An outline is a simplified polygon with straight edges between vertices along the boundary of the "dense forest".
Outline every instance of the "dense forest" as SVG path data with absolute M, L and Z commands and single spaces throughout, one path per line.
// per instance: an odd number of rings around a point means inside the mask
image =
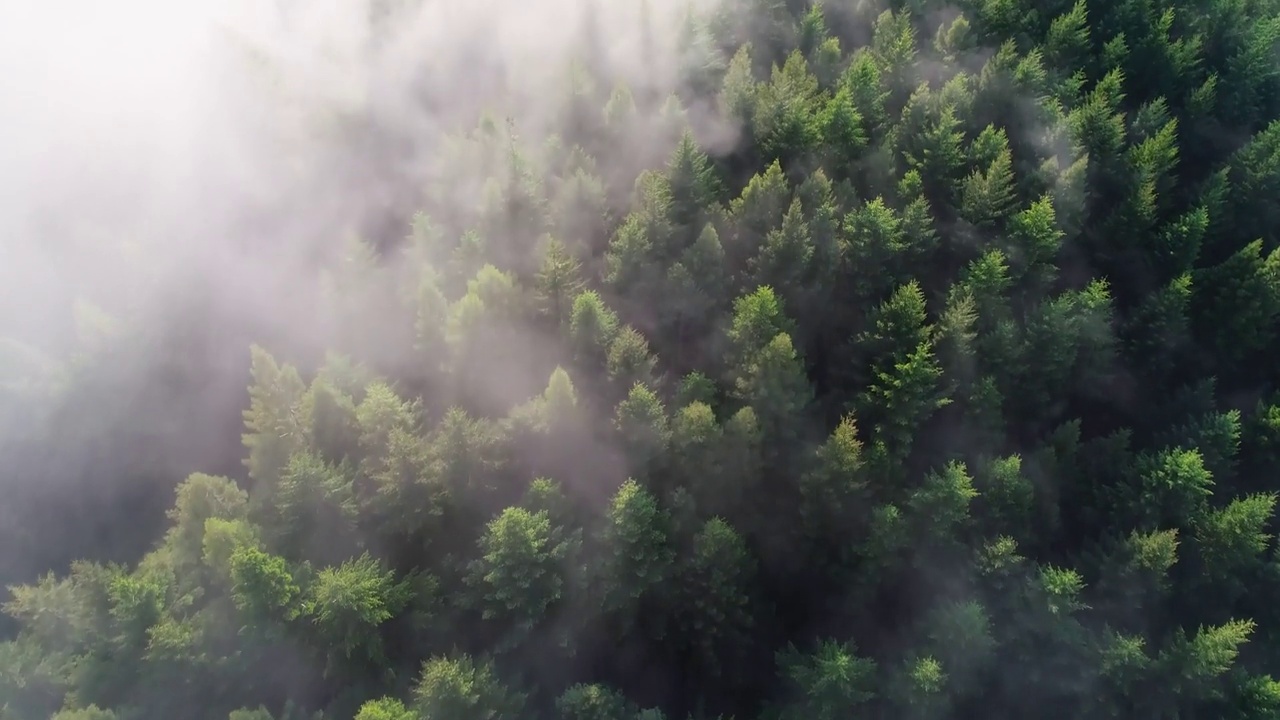
M 521 68 L 437 67 L 494 104 L 453 102 L 421 183 L 396 182 L 397 134 L 356 103 L 310 116 L 297 132 L 323 134 L 353 175 L 390 190 L 381 211 L 326 236 L 289 321 L 310 328 L 306 342 L 275 335 L 269 321 L 229 329 L 196 300 L 166 317 L 74 306 L 75 349 L 54 354 L 12 338 L 1 356 L 5 477 L 0 712 L 2 720 L 339 720 L 709 720 L 964 719 L 1275 720 L 1280 714 L 1280 547 L 1274 539 L 1280 458 L 1280 40 L 1280 0 L 893 0 L 887 3 L 734 0 L 662 14 L 646 3 L 584 3 L 572 58 L 548 71 L 554 89 L 523 114 Z M 616 52 L 596 23 L 607 5 L 637 29 L 635 45 Z M 370 4 L 370 42 L 415 10 L 410 1 Z M 200 367 L 237 366 L 238 393 L 201 382 Z M 244 48 L 245 66 L 269 88 L 272 63 Z M 646 66 L 669 68 L 672 82 L 644 82 Z M 281 164 L 314 173 L 281 143 Z

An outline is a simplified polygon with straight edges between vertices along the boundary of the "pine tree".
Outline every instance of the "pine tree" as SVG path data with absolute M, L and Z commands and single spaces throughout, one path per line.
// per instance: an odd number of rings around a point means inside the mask
M 561 242 L 553 238 L 547 242 L 539 271 L 535 277 L 534 290 L 538 305 L 538 312 L 544 317 L 548 318 L 557 328 L 569 322 L 571 318 L 572 308 L 577 296 L 585 284 L 581 276 L 581 263 L 571 255 Z

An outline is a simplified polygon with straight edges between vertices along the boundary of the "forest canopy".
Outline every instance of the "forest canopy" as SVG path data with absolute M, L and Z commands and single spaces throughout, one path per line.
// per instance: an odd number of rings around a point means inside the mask
M 432 47 L 406 47 L 449 82 L 424 75 L 421 96 L 385 99 L 371 92 L 300 113 L 268 57 L 236 50 L 298 134 L 272 147 L 290 173 L 320 172 L 296 156 L 316 136 L 396 191 L 371 218 L 319 231 L 307 272 L 307 343 L 274 335 L 268 322 L 230 328 L 197 302 L 163 326 L 139 308 L 74 305 L 75 349 L 50 353 L 18 337 L 0 343 L 0 427 L 15 489 L 0 518 L 6 567 L 0 645 L 0 720 L 662 720 L 1006 719 L 1271 720 L 1280 717 L 1280 551 L 1274 537 L 1280 458 L 1280 9 L 1278 0 L 891 0 L 887 3 L 736 0 L 694 5 L 583 0 L 568 61 L 496 69 L 478 44 L 473 65 L 430 64 Z M 416 103 L 448 105 L 411 182 L 396 174 L 399 137 L 382 112 Z M 387 43 L 427 0 L 357 4 L 371 44 Z M 227 357 L 245 391 L 228 400 L 201 382 Z M 623 15 L 636 41 L 611 47 L 605 16 Z M 74 527 L 88 515 L 123 539 L 98 543 Z M 227 438 L 218 452 L 181 453 L 201 432 Z M 166 348 L 163 373 L 129 372 L 155 348 Z

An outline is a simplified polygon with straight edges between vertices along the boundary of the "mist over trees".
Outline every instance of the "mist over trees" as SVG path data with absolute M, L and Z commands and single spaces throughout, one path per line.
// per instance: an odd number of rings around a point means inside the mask
M 430 720 L 1273 719 L 1280 715 L 1280 557 L 1274 537 L 1280 453 L 1280 2 L 1269 0 L 677 1 L 283 3 L 145 48 L 199 46 L 105 105 L 65 125 L 94 129 L 28 176 L 6 169 L 0 187 L 20 189 L 0 240 L 0 492 L 0 720 Z M 94 154 L 112 119 L 148 117 Z M 78 83 L 49 87 L 91 106 L 88 68 Z M 51 103 L 18 115 L 17 138 L 37 127 Z M 157 112 L 160 87 L 172 90 L 172 117 Z M 41 88 L 26 74 L 0 89 Z

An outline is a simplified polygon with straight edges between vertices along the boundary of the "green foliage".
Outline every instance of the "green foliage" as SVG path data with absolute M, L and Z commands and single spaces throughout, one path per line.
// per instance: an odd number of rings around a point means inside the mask
M 1151 294 L 1134 313 L 1123 333 L 1127 351 L 1132 358 L 1142 358 L 1143 372 L 1154 378 L 1163 378 L 1175 369 L 1180 354 L 1191 340 L 1188 312 L 1192 296 L 1192 280 L 1189 274 L 1184 273 L 1174 279 L 1166 286 Z
M 445 718 L 480 717 L 496 720 L 516 720 L 522 716 L 526 702 L 525 696 L 509 687 L 498 678 L 494 667 L 491 663 L 474 659 L 466 654 L 452 657 L 436 656 L 424 662 L 417 682 L 413 689 L 413 701 L 411 707 L 418 717 L 427 720 L 441 720 Z
M 907 167 L 919 171 L 930 198 L 949 202 L 954 194 L 965 164 L 965 154 L 963 148 L 963 132 L 955 106 L 951 104 L 939 105 L 923 86 L 914 93 L 903 111 L 900 144 L 902 157 Z
M 860 398 L 861 414 L 885 418 L 877 428 L 877 435 L 899 458 L 908 453 L 919 425 L 935 411 L 949 403 L 941 384 L 942 370 L 928 340 L 918 345 L 900 360 L 893 360 L 889 367 L 874 371 L 875 375 L 871 385 Z
M 609 347 L 606 364 L 610 379 L 619 387 L 630 387 L 636 384 L 652 384 L 658 359 L 652 353 L 646 338 L 633 328 L 628 326 L 622 328 Z
M 1077 571 L 1067 568 L 1058 568 L 1050 566 L 1041 569 L 1040 578 L 1041 587 L 1048 600 L 1050 613 L 1056 614 L 1065 614 L 1081 609 L 1085 607 L 1079 598 L 1085 586 L 1083 579 Z
M 705 404 L 709 407 L 716 401 L 717 389 L 714 381 L 706 375 L 699 371 L 694 371 L 681 378 L 675 396 L 675 406 L 684 407 L 696 402 Z
M 575 357 L 580 363 L 603 366 L 606 355 L 611 348 L 619 331 L 619 323 L 617 315 L 607 306 L 596 292 L 588 290 L 574 297 L 572 308 L 569 333 Z
M 721 183 L 709 158 L 697 145 L 692 135 L 686 131 L 682 136 L 668 163 L 666 172 L 672 200 L 670 215 L 672 222 L 676 227 L 684 229 L 686 239 L 703 227 L 705 213 L 718 199 L 722 193 Z M 670 248 L 676 252 L 684 248 Z
M 328 646 L 349 660 L 355 652 L 361 652 L 369 662 L 384 662 L 376 629 L 403 609 L 409 600 L 409 586 L 396 580 L 395 575 L 366 553 L 355 559 L 320 571 L 309 589 L 310 597 L 308 604 L 316 627 Z
M 757 255 L 768 234 L 780 225 L 784 215 L 791 203 L 791 192 L 779 162 L 775 161 L 762 172 L 756 174 L 748 182 L 739 196 L 730 203 L 729 214 L 735 233 L 735 242 L 726 247 L 733 253 L 728 259 L 729 265 L 735 274 L 743 271 L 748 260 Z
M 938 606 L 924 618 L 924 645 L 940 662 L 944 668 L 951 668 L 951 678 L 957 690 L 963 691 L 980 677 L 986 666 L 992 659 L 995 648 L 995 641 L 991 634 L 991 618 L 984 606 L 976 601 L 952 601 Z
M 236 551 L 243 547 L 260 547 L 259 529 L 255 526 L 242 520 L 226 520 L 214 517 L 206 520 L 204 529 L 202 562 L 221 579 L 229 578 L 231 571 L 231 558 Z
M 1213 576 L 1226 575 L 1248 568 L 1258 562 L 1270 543 L 1271 535 L 1265 532 L 1273 514 L 1277 498 L 1275 494 L 1261 494 L 1235 499 L 1224 508 L 1206 514 L 1195 528 L 1197 544 L 1205 562 L 1206 571 Z
M 1087 54 L 1090 49 L 1090 36 L 1086 3 L 1081 1 L 1075 3 L 1069 11 L 1053 19 L 1049 26 L 1045 42 L 1046 61 L 1058 67 L 1078 67 L 1088 60 Z
M 1165 575 L 1176 561 L 1176 553 L 1178 546 L 1178 534 L 1175 529 L 1141 534 L 1135 531 L 1128 540 L 1131 550 L 1135 567 L 1159 575 Z
M 741 296 L 734 302 L 732 322 L 727 332 L 727 339 L 730 346 L 727 363 L 731 372 L 741 373 L 768 344 L 781 333 L 789 333 L 795 326 L 785 313 L 782 301 L 771 286 L 761 286 L 751 293 Z
M 288 365 L 281 366 L 263 349 L 255 345 L 251 350 L 252 356 L 251 368 L 253 383 L 250 388 L 250 406 L 244 413 L 245 431 L 243 441 L 249 453 L 246 463 L 250 477 L 269 489 L 278 479 L 278 474 L 295 451 L 303 445 L 303 428 L 298 409 L 306 388 L 296 369 Z
M 171 557 L 177 568 L 192 567 L 199 563 L 205 552 L 205 532 L 209 519 L 236 520 L 247 518 L 248 496 L 230 479 L 197 473 L 190 476 L 177 487 L 175 505 L 167 511 L 166 515 L 172 525 L 165 537 L 165 545 L 170 549 Z
M 1007 139 L 1003 139 L 1003 133 L 998 133 L 1005 145 L 995 150 L 975 148 L 975 155 L 992 156 L 985 170 L 972 172 L 962 185 L 960 196 L 962 215 L 969 221 L 980 227 L 990 227 L 1003 220 L 1010 214 L 1016 199 L 1011 155 L 1007 145 Z M 981 135 L 979 141 L 985 140 Z
M 7 590 L 0 656 L 0 718 L 189 718 L 204 720 L 559 718 L 589 720 L 1017 717 L 1272 720 L 1280 713 L 1280 562 L 1274 537 L 1280 452 L 1280 322 L 1280 73 L 1280 6 L 1268 0 L 898 2 L 887 6 L 754 0 L 671 7 L 590 1 L 558 9 L 545 64 L 511 54 L 513 14 L 485 16 L 490 41 L 455 57 L 409 30 L 450 25 L 411 3 L 377 0 L 342 25 L 414 86 L 383 82 L 340 103 L 323 92 L 286 114 L 290 152 L 272 155 L 289 187 L 318 189 L 314 204 L 337 233 L 266 249 L 246 306 L 197 293 L 157 313 L 124 266 L 155 270 L 138 241 L 63 242 L 101 217 L 53 204 L 30 238 L 99 270 L 36 302 L 46 328 L 15 309 L 0 332 L 0 445 L 5 452 L 0 569 Z M 258 204 L 251 226 L 299 228 L 295 202 Z M 243 47 L 274 93 L 297 95 L 282 67 Z M 420 99 L 442 123 L 387 124 Z M 13 277 L 48 275 L 18 253 Z M 226 387 L 239 372 L 249 386 L 241 398 Z
M 355 716 L 355 720 L 414 720 L 414 713 L 403 704 L 400 700 L 392 698 L 380 698 L 375 700 L 371 700 L 363 704 Z
M 705 671 L 716 677 L 736 671 L 742 659 L 741 653 L 752 629 L 753 619 L 749 594 L 756 579 L 755 561 L 742 537 L 725 520 L 715 517 L 706 522 L 693 539 L 691 555 L 683 561 L 679 574 L 682 614 L 680 631 L 686 645 L 692 645 Z
M 762 287 L 777 288 L 784 298 L 791 299 L 785 304 L 795 304 L 795 299 L 803 291 L 815 250 L 806 221 L 803 216 L 799 200 L 795 199 L 792 203 L 778 228 L 768 233 L 758 255 L 750 261 L 754 285 Z
M 1151 521 L 1164 521 L 1182 524 L 1191 521 L 1205 511 L 1207 498 L 1212 494 L 1213 478 L 1204 465 L 1202 455 L 1196 450 L 1173 449 L 1142 457 L 1138 461 L 1137 473 L 1141 479 L 1142 497 L 1140 506 Z
M 943 713 L 947 700 L 946 689 L 948 678 L 940 663 L 931 656 L 910 659 L 897 674 L 890 686 L 895 706 L 900 708 L 905 717 L 914 718 L 927 718 L 939 716 Z
M 935 542 L 945 542 L 956 532 L 961 531 L 970 518 L 970 504 L 978 495 L 965 465 L 957 460 L 949 463 L 939 472 L 929 472 L 922 487 L 912 494 L 908 506 L 921 524 L 927 535 Z
M 995 528 L 1017 539 L 1028 540 L 1034 535 L 1035 488 L 1022 472 L 1023 459 L 1017 455 L 993 459 L 983 464 L 975 478 L 975 487 L 981 498 L 979 502 L 985 526 Z
M 668 416 L 661 401 L 653 391 L 644 384 L 636 383 L 631 389 L 627 397 L 617 406 L 616 423 L 628 456 L 637 470 L 645 470 L 665 452 L 671 439 Z
M 1275 318 L 1280 312 L 1280 247 L 1264 257 L 1262 241 L 1254 240 L 1218 265 L 1203 269 L 1192 278 L 1192 307 L 1198 309 L 1193 320 L 1198 339 L 1223 349 L 1223 360 L 1227 363 L 1238 363 L 1270 344 L 1275 332 Z
M 812 389 L 789 335 L 780 333 L 757 353 L 737 382 L 735 388 L 737 397 L 752 407 L 759 419 L 763 433 L 770 439 L 774 452 L 778 452 L 797 437 L 799 429 L 797 423 L 812 400 Z
M 813 718 L 820 720 L 833 720 L 854 708 L 864 705 L 875 697 L 873 681 L 876 673 L 876 663 L 872 660 L 859 657 L 853 644 L 824 640 L 813 653 L 804 653 L 792 646 L 778 654 L 777 665 L 787 687 L 794 698 L 779 708 L 775 716 L 782 720 Z
M 757 84 L 752 71 L 751 45 L 742 44 L 733 54 L 728 64 L 719 96 L 719 103 L 728 116 L 748 125 L 753 114 Z
M 84 708 L 61 710 L 50 716 L 50 720 L 116 720 L 117 716 L 114 711 L 102 709 L 92 704 Z M 241 720 L 241 717 L 233 713 L 232 720 Z
M 853 165 L 864 153 L 868 140 L 864 126 L 864 118 L 855 104 L 853 92 L 847 87 L 841 87 L 824 105 L 818 115 L 817 122 L 821 130 L 820 136 L 825 140 L 826 163 L 837 176 L 841 176 L 848 172 L 847 168 Z
M 550 319 L 558 326 L 570 320 L 573 305 L 584 284 L 581 278 L 581 263 L 569 253 L 564 244 L 553 238 L 547 242 L 539 270 L 535 277 L 534 290 L 538 305 L 538 312 Z
M 366 388 L 365 397 L 357 408 L 356 417 L 359 428 L 359 441 L 366 458 L 375 457 L 389 445 L 392 434 L 397 430 L 409 427 L 413 424 L 412 407 L 398 396 L 393 388 L 383 382 L 375 382 Z
M 480 556 L 470 567 L 469 583 L 481 593 L 480 603 L 485 619 L 514 617 L 518 623 L 533 624 L 564 594 L 566 564 L 572 549 L 572 539 L 565 537 L 561 529 L 553 526 L 547 511 L 532 512 L 516 506 L 505 510 L 488 524 L 486 531 L 479 541 Z
M 1014 215 L 1010 220 L 1008 230 L 1010 237 L 1010 256 L 1019 259 L 1013 266 L 1015 279 L 1035 287 L 1043 287 L 1052 276 L 1054 262 L 1059 250 L 1064 234 L 1059 228 L 1052 200 L 1049 196 L 1043 196 L 1026 209 Z
M 437 357 L 444 347 L 445 339 L 444 333 L 448 315 L 448 303 L 439 286 L 437 273 L 429 268 L 424 268 L 418 286 L 416 299 L 415 340 L 418 350 L 428 357 Z
M 310 453 L 301 453 L 292 458 L 278 488 L 275 509 L 269 531 L 273 546 L 288 557 L 331 559 L 346 549 L 358 512 L 350 479 L 337 469 Z M 332 552 L 325 546 L 334 546 Z
M 658 504 L 656 498 L 633 480 L 627 480 L 619 489 L 611 501 L 601 539 L 605 554 L 601 560 L 601 593 L 605 609 L 614 611 L 626 608 L 646 594 L 654 591 L 670 578 L 675 554 L 669 543 L 669 516 Z
M 859 282 L 859 286 L 852 289 L 859 300 L 868 300 L 891 288 L 898 268 L 915 255 L 912 242 L 919 238 L 907 237 L 902 218 L 880 197 L 876 197 L 849 214 L 843 221 L 841 256 L 841 274 Z M 886 277 L 885 268 L 895 271 Z
M 813 74 L 800 50 L 789 55 L 781 68 L 774 66 L 770 82 L 761 85 L 755 96 L 756 106 L 753 112 L 754 135 L 758 142 L 762 156 L 768 159 L 778 159 L 784 162 L 793 161 L 818 145 L 822 127 L 817 116 L 820 105 L 819 80 Z
M 1170 684 L 1163 693 L 1167 696 L 1209 698 L 1213 693 L 1212 682 L 1232 668 L 1240 652 L 1240 646 L 1248 642 L 1257 626 L 1253 620 L 1232 620 L 1219 626 L 1200 626 L 1194 634 L 1177 631 L 1170 646 L 1160 654 L 1158 661 L 1162 675 Z
M 865 513 L 866 480 L 864 473 L 863 443 L 859 438 L 855 418 L 846 416 L 816 453 L 814 468 L 801 478 L 799 487 L 801 495 L 800 515 L 806 532 L 816 539 L 840 540 L 844 538 L 849 520 Z
M 253 547 L 240 547 L 231 556 L 232 596 L 236 604 L 250 623 L 268 625 L 273 622 L 292 620 L 304 613 L 305 609 L 299 602 L 304 592 L 290 571 L 284 558 L 272 555 Z
M 620 693 L 598 684 L 579 684 L 567 688 L 556 700 L 555 705 L 560 717 L 566 720 L 629 720 L 636 712 L 631 703 Z
M 898 288 L 889 299 L 874 309 L 868 316 L 868 328 L 858 339 L 859 346 L 874 358 L 887 360 L 880 364 L 882 368 L 906 357 L 923 343 L 928 343 L 931 328 L 927 323 L 924 295 L 918 283 L 910 282 Z

